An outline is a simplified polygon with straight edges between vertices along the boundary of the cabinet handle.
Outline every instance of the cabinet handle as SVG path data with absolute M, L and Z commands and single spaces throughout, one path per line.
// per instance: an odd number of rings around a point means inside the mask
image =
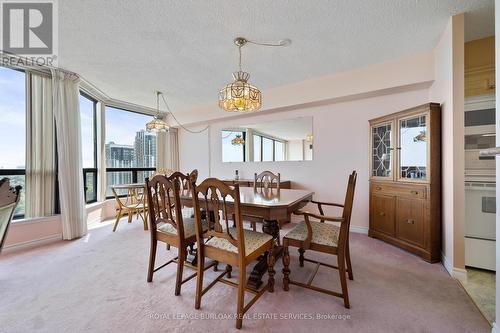
M 382 188 L 380 186 L 376 186 L 375 190 L 376 189 L 377 190 L 381 190 Z
M 413 219 L 407 219 L 405 222 L 408 224 L 414 224 L 415 223 Z
M 419 192 L 417 191 L 411 191 L 411 194 L 418 195 Z
M 385 216 L 385 212 L 380 212 L 379 215 L 381 216 Z

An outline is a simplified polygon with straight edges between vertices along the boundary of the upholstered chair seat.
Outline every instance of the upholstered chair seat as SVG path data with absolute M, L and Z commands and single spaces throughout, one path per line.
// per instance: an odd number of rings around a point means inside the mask
M 340 228 L 337 226 L 332 224 L 324 223 L 317 221 L 309 221 L 312 229 L 312 236 L 311 243 L 316 244 L 337 247 L 340 232 Z M 305 241 L 308 235 L 307 225 L 305 221 L 299 222 L 299 224 L 286 234 L 285 238 L 293 239 L 299 241 Z
M 195 224 L 196 223 L 194 218 L 183 218 L 184 232 L 184 236 L 186 239 L 195 236 L 196 231 Z M 177 230 L 173 225 L 169 223 L 166 223 L 158 227 L 158 231 L 161 232 L 177 235 Z M 205 232 L 208 228 L 208 224 L 204 220 L 203 222 L 203 229 Z
M 273 237 L 271 235 L 246 229 L 244 229 L 245 255 L 248 256 L 270 241 Z M 238 253 L 237 247 L 232 244 L 227 240 L 223 238 L 215 237 L 211 237 L 204 245 L 217 248 L 226 251 L 234 253 Z M 229 233 L 235 238 L 237 238 L 237 232 L 236 228 L 229 228 Z

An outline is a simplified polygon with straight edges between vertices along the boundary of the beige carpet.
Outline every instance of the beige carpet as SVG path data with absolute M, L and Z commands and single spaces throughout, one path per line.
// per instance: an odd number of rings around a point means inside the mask
M 485 317 L 492 324 L 495 320 L 495 272 L 467 267 L 467 282 L 462 283 L 464 287 Z
M 181 297 L 174 297 L 175 266 L 164 269 L 155 274 L 153 283 L 146 283 L 146 272 L 150 234 L 142 230 L 141 224 L 135 221 L 131 224 L 121 223 L 116 233 L 112 233 L 110 223 L 90 231 L 88 236 L 72 242 L 61 242 L 40 248 L 0 256 L 0 332 L 221 332 L 236 331 L 231 316 L 236 306 L 236 290 L 223 284 L 217 285 L 203 297 L 201 310 L 194 310 L 194 279 L 183 286 Z M 282 291 L 281 260 L 277 266 L 277 284 L 275 294 L 265 294 L 248 312 L 249 319 L 244 320 L 242 331 L 255 332 L 491 332 L 490 327 L 455 280 L 451 278 L 439 264 L 431 265 L 412 255 L 382 242 L 360 234 L 353 234 L 351 239 L 354 280 L 348 282 L 352 309 L 348 310 L 344 308 L 340 299 L 292 286 L 289 292 Z M 320 287 L 339 288 L 337 271 L 321 268 L 315 281 Z M 297 252 L 292 250 L 292 278 L 305 280 L 315 267 L 307 262 L 304 268 L 298 268 Z M 161 261 L 175 255 L 175 250 L 168 252 L 162 248 L 157 255 Z M 329 260 L 333 258 L 306 252 L 306 256 Z

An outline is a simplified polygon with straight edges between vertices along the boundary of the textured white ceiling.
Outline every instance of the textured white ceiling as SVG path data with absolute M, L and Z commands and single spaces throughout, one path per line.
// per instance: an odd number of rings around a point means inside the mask
M 494 34 L 492 18 L 493 12 L 493 0 L 362 0 L 308 1 L 303 0 L 253 1 L 229 0 L 205 1 L 173 1 L 65 0 L 59 2 L 59 58 L 61 66 L 80 74 L 113 98 L 153 107 L 155 103 L 154 90 L 164 90 L 175 112 L 215 101 L 219 89 L 231 80 L 231 74 L 237 67 L 237 49 L 232 42 L 233 38 L 240 35 L 259 41 L 276 41 L 282 38 L 292 38 L 292 45 L 285 48 L 270 48 L 247 45 L 243 51 L 243 68 L 251 73 L 250 82 L 260 88 L 265 89 L 401 57 L 418 52 L 428 51 L 436 45 L 451 15 L 466 11 L 467 38 L 472 39 Z

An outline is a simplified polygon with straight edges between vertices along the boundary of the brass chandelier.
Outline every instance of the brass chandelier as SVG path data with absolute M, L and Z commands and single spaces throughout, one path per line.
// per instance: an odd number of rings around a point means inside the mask
M 231 144 L 236 146 L 239 145 L 243 145 L 245 144 L 245 140 L 243 139 L 241 135 L 236 135 L 235 138 L 234 137 L 231 141 Z
M 160 112 L 159 107 L 159 98 L 162 93 L 158 91 L 156 91 L 157 112 L 155 116 L 154 116 L 152 120 L 146 123 L 146 130 L 149 132 L 168 132 L 168 131 L 170 127 L 169 126 L 164 120 Z
M 292 42 L 288 39 L 282 40 L 277 44 L 265 43 L 261 43 L 250 41 L 242 37 L 236 37 L 234 42 L 238 48 L 239 54 L 239 71 L 233 73 L 234 81 L 228 84 L 222 89 L 219 92 L 219 107 L 226 111 L 233 112 L 247 112 L 258 111 L 262 105 L 262 93 L 258 88 L 248 83 L 250 75 L 248 72 L 244 72 L 241 65 L 242 47 L 248 43 L 265 46 L 286 46 Z

